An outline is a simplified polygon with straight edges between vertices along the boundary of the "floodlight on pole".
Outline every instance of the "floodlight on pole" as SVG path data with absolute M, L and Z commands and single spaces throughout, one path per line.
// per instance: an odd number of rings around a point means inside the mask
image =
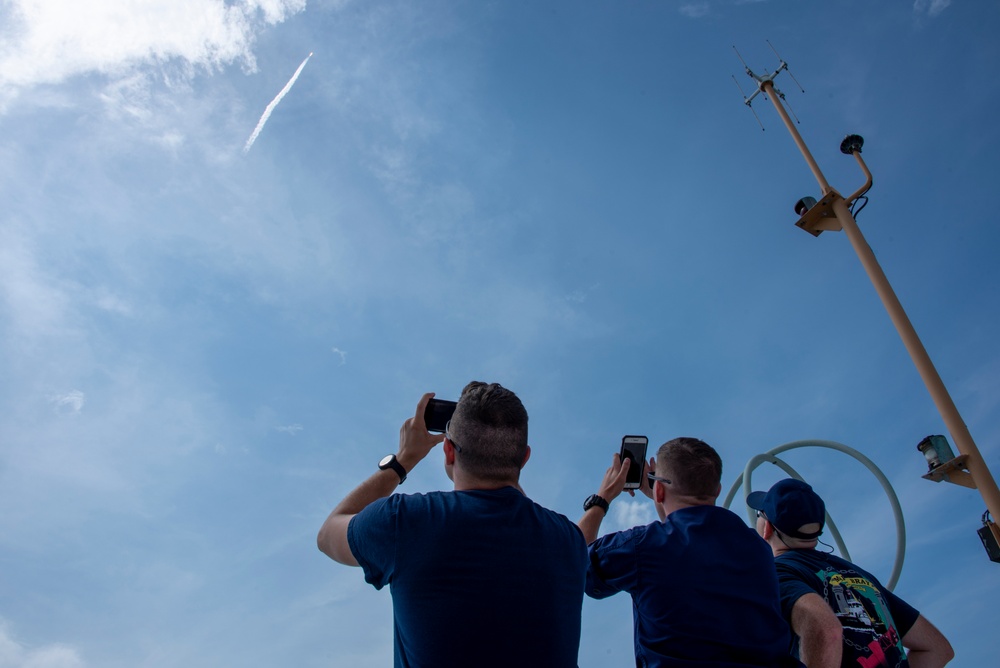
M 800 217 L 796 225 L 816 237 L 824 231 L 844 231 L 869 277 L 911 357 L 960 453 L 959 457 L 935 467 L 924 477 L 938 482 L 942 480 L 978 489 L 991 516 L 1000 518 L 1000 490 L 937 371 L 853 216 L 850 207 L 866 195 L 872 184 L 873 178 L 861 155 L 864 139 L 856 134 L 848 135 L 840 145 L 841 152 L 854 156 L 867 180 L 857 191 L 846 198 L 830 186 L 783 105 L 784 96 L 774 85 L 774 79 L 789 66 L 779 57 L 780 65 L 774 72 L 761 76 L 754 73 L 740 56 L 747 74 L 756 82 L 757 90 L 749 97 L 743 96 L 748 107 L 758 94 L 771 101 L 820 186 L 821 198 L 817 203 L 813 198 L 802 198 L 795 206 Z M 1000 536 L 997 525 L 984 519 L 983 522 L 994 536 Z

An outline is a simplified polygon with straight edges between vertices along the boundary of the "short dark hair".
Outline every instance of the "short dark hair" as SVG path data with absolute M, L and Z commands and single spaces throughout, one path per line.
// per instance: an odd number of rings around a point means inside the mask
M 461 449 L 459 457 L 464 470 L 480 479 L 502 481 L 517 477 L 524 462 L 528 445 L 528 415 L 520 399 L 511 391 L 498 384 L 472 381 L 463 389 L 449 427 L 449 431 Z
M 671 486 L 672 490 L 679 495 L 703 498 L 713 498 L 717 496 L 722 473 L 722 461 L 717 452 L 710 446 L 699 439 L 688 437 L 679 437 L 664 443 L 657 452 L 657 475 L 668 478 L 672 481 Z

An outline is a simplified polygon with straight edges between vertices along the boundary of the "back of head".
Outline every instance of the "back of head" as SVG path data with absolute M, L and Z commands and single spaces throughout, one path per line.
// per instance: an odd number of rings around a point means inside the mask
M 825 503 L 805 481 L 788 478 L 775 483 L 768 492 L 753 492 L 747 496 L 746 502 L 749 507 L 763 512 L 765 517 L 782 536 L 778 536 L 789 548 L 812 547 L 822 532 L 825 522 Z
M 713 448 L 699 439 L 687 437 L 679 437 L 665 443 L 658 449 L 656 467 L 657 475 L 667 478 L 671 481 L 669 488 L 673 494 L 696 499 L 701 502 L 713 502 L 718 495 L 722 472 L 721 458 Z
M 494 481 L 517 480 L 527 452 L 528 415 L 521 401 L 514 393 L 498 384 L 472 381 L 463 389 L 449 427 L 449 434 L 461 450 L 456 456 L 465 472 L 483 480 Z

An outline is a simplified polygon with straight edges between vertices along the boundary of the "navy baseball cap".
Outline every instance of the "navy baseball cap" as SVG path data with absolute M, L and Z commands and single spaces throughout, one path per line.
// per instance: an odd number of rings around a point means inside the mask
M 825 504 L 806 482 L 793 479 L 784 479 L 773 485 L 768 492 L 753 492 L 747 496 L 746 503 L 749 507 L 763 512 L 767 519 L 781 533 L 791 537 L 807 540 L 814 539 L 821 535 L 825 520 Z M 809 524 L 819 524 L 820 530 L 813 532 L 801 532 L 800 528 Z

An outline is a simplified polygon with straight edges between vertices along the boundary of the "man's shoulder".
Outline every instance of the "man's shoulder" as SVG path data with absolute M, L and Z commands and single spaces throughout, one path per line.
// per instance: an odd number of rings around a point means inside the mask
M 438 491 L 403 495 L 399 493 L 389 498 L 395 498 L 394 506 L 399 512 L 407 514 L 430 514 L 447 513 L 459 516 L 475 517 L 487 515 L 505 523 L 517 517 L 524 519 L 530 517 L 551 527 L 560 527 L 574 534 L 579 534 L 582 541 L 582 534 L 576 524 L 564 515 L 532 500 L 515 487 L 508 486 L 497 489 L 481 489 Z
M 789 549 L 775 557 L 775 565 L 780 581 L 795 579 L 808 582 L 829 580 L 831 578 L 860 578 L 868 582 L 874 587 L 882 587 L 876 577 L 856 564 L 836 555 L 810 548 Z
M 792 549 L 781 553 L 774 558 L 775 569 L 780 583 L 783 588 L 792 583 L 803 583 L 808 584 L 812 587 L 818 579 L 817 573 L 824 568 L 824 562 L 814 550 Z
M 821 566 L 828 563 L 828 557 L 833 555 L 827 555 L 819 552 L 814 549 L 789 549 L 775 556 L 776 569 L 780 572 L 784 569 L 796 569 L 804 567 L 812 568 Z
M 772 559 L 771 552 L 755 531 L 749 527 L 740 516 L 726 508 L 708 504 L 688 507 L 675 511 L 668 516 L 665 523 L 668 532 L 682 534 L 687 540 L 730 546 L 734 549 L 739 548 L 766 555 L 769 563 Z
M 701 524 L 735 526 L 739 525 L 748 530 L 746 523 L 734 512 L 726 508 L 709 503 L 686 506 L 674 511 L 668 515 L 668 521 L 690 524 Z
M 850 570 L 862 570 L 855 564 L 834 554 L 817 550 L 813 548 L 797 548 L 786 550 L 775 557 L 775 561 L 778 566 L 785 565 L 793 566 L 798 565 L 813 567 L 820 567 L 828 569 L 841 571 Z
M 664 523 L 658 520 L 649 524 L 636 526 L 626 529 L 605 534 L 597 538 L 589 547 L 591 551 L 596 551 L 602 554 L 614 552 L 621 550 L 629 551 L 647 549 L 649 541 L 661 546 L 666 540 L 667 529 Z
M 423 493 L 397 493 L 375 500 L 363 509 L 352 519 L 351 524 L 364 519 L 365 524 L 392 521 L 396 518 L 405 517 L 409 522 L 424 516 L 429 517 L 442 512 L 447 512 L 454 500 L 451 492 L 427 492 Z
M 542 523 L 550 527 L 565 538 L 585 548 L 586 542 L 578 525 L 573 521 L 563 514 L 549 508 L 525 496 L 523 503 L 532 509 L 534 515 Z
M 543 516 L 550 518 L 554 521 L 561 523 L 569 524 L 575 527 L 577 524 L 562 513 L 547 507 L 527 497 L 524 497 L 526 503 L 531 505 L 536 512 Z
M 700 542 L 706 534 L 729 541 L 739 542 L 750 536 L 755 544 L 761 542 L 758 536 L 750 530 L 736 514 L 724 508 L 707 504 L 683 508 L 670 513 L 665 520 L 637 526 L 602 536 L 606 543 L 622 544 L 633 543 L 640 544 L 647 542 L 658 544 L 663 541 L 671 542 L 674 536 L 681 534 L 689 538 L 697 536 Z

